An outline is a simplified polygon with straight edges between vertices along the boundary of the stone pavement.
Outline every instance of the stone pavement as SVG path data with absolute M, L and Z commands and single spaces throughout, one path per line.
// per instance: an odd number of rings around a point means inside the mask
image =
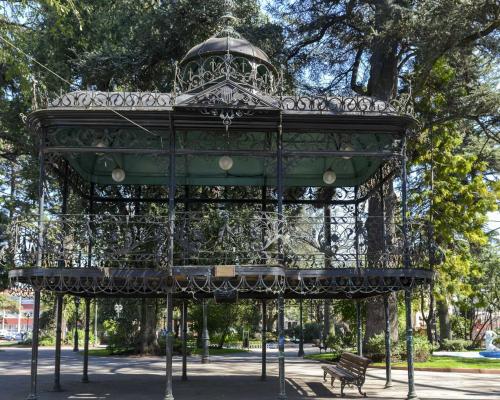
M 81 383 L 82 356 L 64 348 L 62 354 L 62 371 L 61 382 L 64 392 L 52 393 L 54 349 L 41 348 L 39 367 L 39 400 L 83 399 L 162 400 L 164 392 L 164 359 L 157 357 L 90 357 L 89 376 L 91 383 L 85 384 Z M 202 365 L 198 357 L 188 357 L 189 382 L 180 382 L 181 361 L 179 357 L 174 358 L 174 395 L 177 400 L 198 399 L 208 400 L 215 399 L 276 399 L 278 389 L 276 352 L 271 350 L 268 361 L 268 381 L 260 382 L 260 354 L 256 352 L 212 357 L 210 364 Z M 500 399 L 500 379 L 497 375 L 421 372 L 416 371 L 417 392 L 422 400 L 461 399 Z M 288 354 L 286 363 L 287 393 L 289 399 L 326 399 L 339 398 L 340 390 L 323 383 L 320 363 L 296 358 L 294 349 Z M 30 348 L 2 348 L 0 352 L 0 400 L 22 400 L 27 397 L 29 386 Z M 404 399 L 406 395 L 406 371 L 393 371 L 394 387 L 384 390 L 385 371 L 380 369 L 369 369 L 364 389 L 368 394 L 368 399 Z M 346 388 L 346 398 L 361 398 L 356 389 Z

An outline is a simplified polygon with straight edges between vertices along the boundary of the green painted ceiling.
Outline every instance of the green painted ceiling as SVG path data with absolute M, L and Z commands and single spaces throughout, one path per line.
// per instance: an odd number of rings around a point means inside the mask
M 243 150 L 252 152 L 252 156 L 232 155 L 234 166 L 229 172 L 223 172 L 218 165 L 219 155 L 179 155 L 176 159 L 176 180 L 178 185 L 215 185 L 247 186 L 274 185 L 276 181 L 275 137 L 272 133 L 256 132 L 234 132 L 216 131 L 210 132 L 189 130 L 177 132 L 176 148 L 186 150 L 216 150 L 231 155 L 231 150 Z M 80 153 L 64 153 L 72 167 L 86 180 L 101 184 L 114 184 L 110 172 L 118 166 L 126 171 L 126 179 L 121 184 L 135 184 L 168 185 L 168 154 Z M 303 157 L 287 155 L 284 160 L 285 171 L 284 175 L 285 186 L 325 186 L 322 177 L 324 171 L 330 168 L 337 174 L 337 180 L 332 186 L 353 186 L 361 184 L 375 172 L 382 162 L 380 158 L 364 156 L 357 156 L 349 158 L 325 156 Z M 80 148 L 102 146 L 115 148 L 168 150 L 169 144 L 168 133 L 155 136 L 134 129 L 91 129 L 57 128 L 48 134 L 49 145 L 54 147 L 64 146 Z M 283 132 L 284 151 L 342 150 L 349 146 L 355 151 L 394 151 L 396 144 L 391 135 L 381 134 L 338 132 L 334 133 L 316 132 L 317 133 Z M 272 151 L 273 156 L 263 156 L 262 151 Z

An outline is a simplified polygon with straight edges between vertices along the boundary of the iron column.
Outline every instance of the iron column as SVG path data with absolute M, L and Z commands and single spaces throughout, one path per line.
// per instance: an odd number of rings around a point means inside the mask
M 54 377 L 54 391 L 61 391 L 60 380 L 61 347 L 61 343 L 62 333 L 61 328 L 62 322 L 63 300 L 63 294 L 56 294 L 56 331 L 55 354 Z M 69 187 L 69 180 L 68 182 L 69 170 L 68 164 L 66 161 L 64 165 L 65 166 L 62 193 L 62 203 L 61 212 L 63 216 L 62 225 L 63 234 L 66 235 L 66 218 L 68 201 Z M 61 243 L 61 253 L 58 265 L 59 268 L 64 268 L 65 264 L 65 256 L 64 239 Z
M 83 372 L 82 383 L 89 383 L 88 374 L 88 358 L 89 342 L 90 320 L 90 310 L 91 300 L 87 296 L 84 300 L 85 302 L 85 320 L 84 343 L 84 355 Z
M 60 369 L 61 353 L 61 349 L 62 327 L 61 329 L 62 321 L 63 301 L 64 298 L 62 294 L 57 294 L 56 299 L 56 337 L 55 358 L 54 381 L 54 391 L 61 391 L 60 380 Z
M 172 361 L 173 355 L 173 298 L 172 294 L 173 276 L 174 252 L 175 216 L 176 171 L 176 132 L 174 122 L 170 111 L 169 113 L 169 124 L 170 128 L 169 149 L 169 186 L 168 193 L 169 197 L 168 208 L 168 251 L 167 274 L 167 296 L 166 300 L 167 304 L 166 317 L 167 317 L 166 338 L 166 386 L 164 400 L 173 400 L 173 365 Z
M 73 351 L 78 353 L 79 349 L 79 344 L 78 325 L 79 311 L 80 299 L 77 295 L 74 299 L 75 307 L 75 319 L 74 340 L 74 344 Z
M 405 288 L 406 331 L 407 353 L 408 377 L 408 394 L 407 399 L 413 400 L 418 398 L 415 390 L 414 379 L 413 350 L 413 338 L 412 315 L 411 303 L 412 295 L 411 287 Z M 409 252 L 408 232 L 407 205 L 407 169 L 406 136 L 405 134 L 402 144 L 402 209 L 403 235 L 404 246 L 403 253 L 404 268 L 410 269 L 411 263 Z
M 40 302 L 40 290 L 35 288 L 34 299 L 33 323 L 32 342 L 32 348 L 31 371 L 31 378 L 30 393 L 27 399 L 30 400 L 37 400 L 37 377 L 38 355 L 39 326 Z
M 357 329 L 357 352 L 359 356 L 363 356 L 362 343 L 362 331 L 361 310 L 361 305 L 360 300 L 356 300 L 356 309 Z
M 303 323 L 303 300 L 301 297 L 299 300 L 299 346 L 298 357 L 303 357 L 304 355 L 304 344 Z
M 278 243 L 278 256 L 280 265 L 284 265 L 283 242 L 282 243 L 283 231 L 283 196 L 284 192 L 283 171 L 283 142 L 282 119 L 282 113 L 280 110 L 279 115 L 279 121 L 277 133 L 277 193 L 278 229 L 280 233 Z M 283 400 L 287 399 L 285 383 L 285 347 L 284 324 L 284 310 L 285 304 L 282 290 L 278 295 L 278 347 L 279 353 L 278 357 L 279 367 L 279 392 L 278 399 Z
M 390 325 L 390 319 L 389 298 L 389 294 L 385 294 L 384 297 L 385 322 L 385 348 L 386 370 L 386 382 L 385 387 L 387 388 L 392 387 L 391 368 L 391 348 Z
M 188 307 L 187 302 L 185 299 L 182 303 L 182 380 L 185 381 L 187 380 L 187 329 Z
M 202 355 L 201 362 L 204 364 L 209 363 L 209 343 L 210 337 L 209 339 L 208 324 L 208 311 L 207 300 L 203 298 L 202 303 L 202 317 L 203 321 L 202 336 Z
M 266 368 L 267 346 L 267 342 L 266 338 L 267 334 L 267 306 L 266 301 L 264 298 L 262 301 L 262 338 L 261 342 L 262 346 L 261 359 L 261 380 L 266 380 L 267 376 Z

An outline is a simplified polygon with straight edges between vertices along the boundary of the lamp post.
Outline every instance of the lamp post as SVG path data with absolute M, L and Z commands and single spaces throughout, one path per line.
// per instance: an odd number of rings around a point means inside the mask
M 80 302 L 80 298 L 76 296 L 74 300 L 75 304 L 75 320 L 74 339 L 74 346 L 73 351 L 78 353 L 79 349 L 78 326 L 79 308 Z
M 114 309 L 116 313 L 117 317 L 118 320 L 120 317 L 120 315 L 123 309 L 123 306 L 120 304 L 118 303 L 114 305 Z
M 32 315 L 32 313 L 30 312 L 26 312 L 25 315 L 27 319 L 26 328 L 26 333 L 29 329 L 29 326 L 30 318 Z

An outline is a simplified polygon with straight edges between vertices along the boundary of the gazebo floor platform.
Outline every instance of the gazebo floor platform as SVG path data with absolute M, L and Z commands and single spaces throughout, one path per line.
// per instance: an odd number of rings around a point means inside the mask
M 364 298 L 411 288 L 432 282 L 434 271 L 418 268 L 359 268 L 291 269 L 280 266 L 256 265 L 239 265 L 235 266 L 174 266 L 171 276 L 166 269 L 125 268 L 22 268 L 9 271 L 12 290 L 19 291 L 36 289 L 86 297 L 163 297 L 171 291 L 174 298 L 200 299 L 214 297 L 221 301 L 233 301 L 239 298 L 276 298 L 280 293 L 286 298 Z
M 40 348 L 38 400 L 94 399 L 147 400 L 163 398 L 164 382 L 164 357 L 90 357 L 89 374 L 90 383 L 81 383 L 81 370 L 82 356 L 68 348 L 62 351 L 62 374 L 61 378 L 62 392 L 53 392 L 53 348 Z M 188 381 L 181 382 L 181 357 L 174 357 L 173 393 L 176 400 L 202 399 L 206 400 L 227 399 L 250 400 L 256 399 L 276 400 L 278 385 L 276 353 L 268 350 L 268 379 L 260 382 L 260 352 L 254 352 L 211 357 L 211 364 L 201 364 L 199 357 L 188 357 Z M 416 390 L 421 400 L 449 399 L 461 400 L 474 398 L 478 400 L 497 399 L 500 391 L 500 380 L 495 375 L 487 374 L 445 373 L 416 371 Z M 289 399 L 339 399 L 340 388 L 323 382 L 320 363 L 296 357 L 297 348 L 286 348 L 286 391 Z M 16 400 L 26 398 L 28 384 L 31 348 L 9 348 L 4 350 L 0 359 L 0 382 L 3 400 Z M 385 389 L 385 370 L 369 368 L 364 388 L 367 392 L 367 399 L 406 399 L 407 389 L 407 370 L 392 371 L 393 387 Z M 345 388 L 346 399 L 363 399 L 354 388 Z

